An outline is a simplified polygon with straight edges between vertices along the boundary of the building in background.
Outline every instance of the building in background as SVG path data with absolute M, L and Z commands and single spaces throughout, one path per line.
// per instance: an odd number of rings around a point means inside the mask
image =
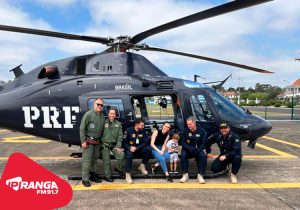
M 285 93 L 284 94 L 285 98 L 298 97 L 300 97 L 300 79 L 298 79 L 291 85 L 286 87 Z
M 229 91 L 228 91 L 221 92 L 222 95 L 228 98 L 232 101 L 236 100 L 238 98 L 239 94 L 239 92 Z

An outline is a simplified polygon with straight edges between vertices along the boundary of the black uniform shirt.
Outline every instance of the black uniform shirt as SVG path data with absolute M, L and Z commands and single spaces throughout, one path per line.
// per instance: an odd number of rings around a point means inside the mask
M 131 127 L 126 130 L 124 134 L 124 147 L 129 150 L 131 146 L 133 146 L 137 147 L 137 151 L 138 150 L 143 147 L 149 145 L 148 137 L 146 132 L 145 129 L 141 131 L 137 131 L 133 128 L 135 127 Z
M 206 148 L 207 142 L 208 141 L 206 131 L 202 128 L 197 126 L 197 128 L 193 133 L 190 129 L 186 128 L 182 136 L 182 141 L 181 143 L 183 148 L 186 149 L 191 150 L 191 151 L 196 149 L 200 150 L 204 150 Z
M 220 150 L 220 155 L 224 155 L 228 158 L 230 158 L 234 156 L 235 155 L 241 155 L 241 143 L 240 139 L 238 135 L 232 132 L 231 132 L 226 136 L 225 137 L 219 132 L 217 132 L 210 136 L 208 141 L 207 148 L 207 153 L 211 153 L 211 145 L 215 143 L 217 143 Z

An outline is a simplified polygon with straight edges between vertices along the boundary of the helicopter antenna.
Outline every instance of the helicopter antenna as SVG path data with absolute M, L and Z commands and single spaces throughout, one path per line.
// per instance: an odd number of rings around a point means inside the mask
M 222 81 L 217 85 L 212 85 L 212 87 L 216 90 L 220 89 L 229 78 L 232 78 L 232 74 L 229 75 L 229 76 Z
M 13 72 L 15 76 L 15 78 L 18 78 L 22 76 L 23 74 L 24 76 L 24 73 L 20 67 L 23 65 L 21 64 L 19 65 L 9 71 L 12 72 Z

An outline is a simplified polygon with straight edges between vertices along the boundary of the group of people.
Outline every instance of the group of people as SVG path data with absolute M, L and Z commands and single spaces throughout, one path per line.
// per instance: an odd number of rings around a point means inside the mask
M 91 186 L 90 181 L 100 183 L 99 168 L 97 164 L 97 160 L 101 151 L 103 160 L 104 174 L 104 179 L 109 182 L 113 182 L 110 155 L 111 151 L 117 161 L 114 171 L 124 178 L 128 184 L 133 183 L 131 175 L 132 165 L 134 158 L 142 158 L 142 163 L 137 167 L 145 177 L 148 173 L 146 166 L 149 159 L 153 156 L 158 162 L 151 165 L 152 173 L 156 173 L 159 166 L 161 167 L 166 176 L 167 181 L 173 182 L 172 175 L 177 173 L 177 163 L 179 159 L 178 142 L 181 141 L 182 148 L 180 159 L 183 175 L 179 182 L 184 183 L 189 180 L 188 170 L 189 168 L 189 159 L 195 158 L 197 164 L 198 172 L 197 178 L 199 183 L 205 184 L 204 176 L 208 158 L 215 157 L 211 152 L 211 145 L 216 143 L 220 150 L 220 155 L 213 161 L 211 169 L 214 172 L 219 172 L 226 169 L 231 163 L 231 183 L 237 183 L 237 174 L 240 168 L 242 160 L 241 146 L 241 142 L 238 136 L 230 130 L 229 124 L 223 123 L 220 126 L 220 132 L 214 134 L 208 137 L 205 130 L 197 125 L 196 121 L 193 117 L 189 117 L 186 121 L 187 127 L 182 135 L 175 133 L 170 137 L 171 124 L 167 122 L 163 123 L 162 128 L 153 132 L 149 142 L 144 121 L 140 119 L 136 120 L 133 127 L 127 128 L 123 135 L 121 123 L 116 120 L 117 110 L 111 108 L 108 112 L 108 119 L 105 118 L 102 112 L 104 104 L 103 99 L 99 98 L 94 101 L 93 109 L 85 113 L 81 121 L 80 130 L 80 137 L 83 150 L 82 157 L 82 184 L 86 187 Z M 168 170 L 167 163 L 170 160 L 170 170 Z M 124 159 L 125 161 L 125 174 L 124 171 Z

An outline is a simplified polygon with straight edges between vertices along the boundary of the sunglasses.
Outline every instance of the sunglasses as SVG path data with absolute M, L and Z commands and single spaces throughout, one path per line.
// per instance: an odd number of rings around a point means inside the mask
M 220 130 L 227 129 L 227 127 L 221 127 Z
M 98 104 L 98 103 L 95 105 L 103 107 L 105 105 L 103 104 Z

